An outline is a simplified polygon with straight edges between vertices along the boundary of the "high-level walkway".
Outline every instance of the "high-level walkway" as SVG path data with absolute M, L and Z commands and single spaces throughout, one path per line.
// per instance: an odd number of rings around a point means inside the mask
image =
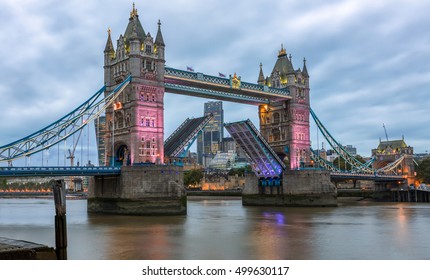
M 285 89 L 274 88 L 257 84 L 249 83 L 240 81 L 240 78 L 235 75 L 229 78 L 224 78 L 198 73 L 165 67 L 165 88 L 166 92 L 193 96 L 247 104 L 256 105 L 267 104 L 271 101 L 291 99 L 289 91 Z

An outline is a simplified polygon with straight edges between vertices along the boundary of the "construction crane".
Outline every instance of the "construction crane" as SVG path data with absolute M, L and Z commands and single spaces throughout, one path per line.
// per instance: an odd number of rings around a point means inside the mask
M 74 141 L 74 136 L 73 139 L 74 144 L 73 142 L 72 151 L 69 147 L 68 151 L 69 155 L 65 158 L 70 159 L 70 166 L 73 167 L 74 165 L 74 158 L 75 158 L 74 154 L 78 143 L 82 133 L 83 129 L 82 128 L 79 132 L 78 137 L 76 141 Z
M 384 133 L 385 131 L 386 140 L 389 141 L 386 128 L 384 123 L 383 122 Z

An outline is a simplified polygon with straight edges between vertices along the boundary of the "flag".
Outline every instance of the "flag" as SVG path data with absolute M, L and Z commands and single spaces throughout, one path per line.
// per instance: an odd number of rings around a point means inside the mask
M 191 71 L 194 72 L 194 71 L 193 67 L 187 66 L 187 71 Z
M 227 76 L 224 74 L 219 72 L 219 77 L 225 78 Z

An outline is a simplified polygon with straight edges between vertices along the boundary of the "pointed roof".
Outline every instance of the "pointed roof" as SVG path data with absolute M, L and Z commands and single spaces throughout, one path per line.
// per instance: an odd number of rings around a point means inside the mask
M 279 51 L 278 58 L 272 71 L 272 76 L 274 72 L 275 73 L 279 73 L 279 74 L 281 78 L 285 78 L 287 74 L 292 73 L 296 72 L 295 71 L 291 62 L 288 58 L 287 55 L 286 51 L 283 47 L 283 45 L 281 45 L 281 50 Z
M 158 29 L 155 41 L 155 44 L 159 46 L 165 46 L 163 38 L 161 31 L 161 22 L 159 19 L 158 24 Z
M 145 32 L 140 22 L 138 14 L 137 9 L 135 9 L 135 5 L 133 2 L 133 8 L 130 14 L 129 22 L 125 31 L 124 36 L 126 44 L 127 46 L 129 43 L 129 39 L 132 38 L 136 38 L 141 39 L 142 43 L 146 36 L 145 37 Z
M 400 140 L 396 140 L 386 141 L 381 141 L 379 145 L 378 146 L 378 150 L 384 150 L 388 148 L 389 147 L 393 149 L 406 148 L 407 146 L 407 145 L 404 140 L 404 139 Z
M 304 63 L 303 66 L 302 74 L 305 78 L 309 78 L 309 76 L 306 65 L 306 60 L 304 57 L 303 62 Z
M 262 68 L 262 63 L 260 63 L 260 69 L 259 73 L 258 82 L 259 84 L 263 84 L 265 83 L 265 79 Z
M 105 48 L 104 53 L 113 53 L 115 52 L 114 49 L 111 37 L 111 29 L 109 28 L 107 32 L 108 32 L 108 37 Z

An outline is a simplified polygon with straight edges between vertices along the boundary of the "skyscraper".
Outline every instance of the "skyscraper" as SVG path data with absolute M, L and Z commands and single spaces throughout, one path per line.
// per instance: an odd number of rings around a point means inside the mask
M 212 120 L 208 123 L 202 131 L 202 133 L 198 136 L 197 143 L 198 163 L 206 166 L 209 162 L 221 148 L 221 142 L 223 138 L 223 125 L 224 121 L 223 110 L 221 101 L 211 101 L 204 104 L 204 115 L 206 116 L 212 113 L 213 117 Z
M 105 137 L 106 123 L 106 118 L 105 116 L 101 116 L 94 121 L 96 138 L 97 143 L 98 157 L 98 165 L 100 166 L 104 166 L 106 161 L 106 157 L 105 140 L 104 135 Z

